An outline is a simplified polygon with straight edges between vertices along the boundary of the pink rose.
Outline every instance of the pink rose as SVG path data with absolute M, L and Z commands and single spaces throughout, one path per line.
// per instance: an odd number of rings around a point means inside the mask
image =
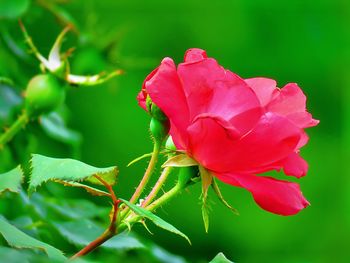
M 255 200 L 263 209 L 277 214 L 286 215 L 296 214 L 302 209 L 308 206 L 309 202 L 303 197 L 299 185 L 295 183 L 257 175 L 268 171 L 284 169 L 285 174 L 299 178 L 306 174 L 308 166 L 305 160 L 300 157 L 299 152 L 300 148 L 306 144 L 309 139 L 303 129 L 319 124 L 306 110 L 306 97 L 296 83 L 289 83 L 281 89 L 277 88 L 275 80 L 264 78 L 243 79 L 219 65 L 215 59 L 207 58 L 206 51 L 199 49 L 189 49 L 185 55 L 185 62 L 176 66 L 171 58 L 164 58 L 160 66 L 147 77 L 138 96 L 139 105 L 146 109 L 145 100 L 148 94 L 153 102 L 166 114 L 170 121 L 171 127 L 170 133 L 177 148 L 184 151 L 220 180 L 231 185 L 242 187 L 251 192 Z

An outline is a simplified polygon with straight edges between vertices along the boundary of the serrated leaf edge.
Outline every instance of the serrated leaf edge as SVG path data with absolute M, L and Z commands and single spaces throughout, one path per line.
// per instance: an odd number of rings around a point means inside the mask
M 32 185 L 31 187 L 32 182 L 33 164 L 33 157 L 36 156 L 41 156 L 48 157 L 43 155 L 37 154 L 31 154 L 31 157 L 29 161 L 28 160 L 29 168 L 29 185 L 28 189 L 29 195 L 37 191 L 35 190 L 45 183 L 50 182 L 48 181 L 63 180 L 61 179 L 56 179 L 54 178 L 45 180 L 40 183 L 40 184 L 33 187 Z M 102 176 L 105 174 L 107 174 L 112 172 L 116 174 L 116 178 L 118 176 L 119 170 L 117 166 L 112 166 L 114 167 L 106 167 L 108 168 L 106 169 L 111 168 L 111 171 L 105 172 L 101 172 L 95 173 L 84 178 L 78 179 L 80 180 L 72 181 L 73 182 L 77 182 L 79 183 L 89 179 L 88 178 L 94 177 L 94 175 Z M 117 178 L 112 185 L 111 183 L 112 186 L 116 184 L 117 182 Z M 89 164 L 83 163 L 85 164 L 90 166 Z M 51 158 L 53 157 L 49 157 L 47 158 Z M 59 159 L 61 158 L 56 158 Z M 77 161 L 79 160 L 74 160 Z

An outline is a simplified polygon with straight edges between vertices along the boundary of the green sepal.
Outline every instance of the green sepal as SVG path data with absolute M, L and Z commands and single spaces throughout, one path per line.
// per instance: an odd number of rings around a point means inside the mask
M 167 117 L 159 107 L 155 104 L 151 104 L 151 113 L 150 111 L 152 118 L 154 118 L 160 121 L 167 121 L 168 119 Z
M 166 167 L 185 167 L 194 166 L 198 166 L 198 164 L 195 160 L 191 158 L 186 154 L 179 154 L 169 158 L 162 166 L 163 168 Z
M 207 201 L 208 195 L 208 190 L 213 181 L 213 177 L 211 173 L 203 167 L 201 166 L 199 166 L 200 176 L 201 174 L 202 186 L 202 192 L 201 196 L 202 202 L 202 214 L 205 230 L 207 232 L 208 232 L 209 224 L 209 209 Z
M 145 154 L 144 154 L 134 159 L 127 164 L 127 168 L 128 167 L 141 160 L 145 158 L 150 157 L 152 156 L 153 152 Z
M 113 71 L 108 73 L 104 72 L 98 73 L 100 74 L 90 75 L 81 75 L 67 74 L 65 79 L 69 84 L 77 86 L 93 86 L 105 83 L 107 81 L 115 77 L 123 74 L 123 70 L 115 70 Z
M 234 208 L 225 200 L 223 196 L 215 179 L 213 177 L 213 181 L 212 186 L 215 193 L 221 202 L 234 213 L 237 215 L 239 215 L 239 212 Z
M 151 111 L 152 101 L 149 95 L 147 93 L 146 100 L 146 106 L 147 110 L 149 113 L 150 115 L 151 113 Z
M 46 67 L 55 75 L 61 78 L 64 78 L 68 70 L 67 67 L 69 67 L 68 62 L 63 59 L 62 58 L 61 52 L 61 48 L 64 38 L 66 34 L 71 28 L 70 26 L 65 27 L 62 31 L 57 37 L 53 46 L 52 47 L 48 56 L 48 63 L 44 66 Z

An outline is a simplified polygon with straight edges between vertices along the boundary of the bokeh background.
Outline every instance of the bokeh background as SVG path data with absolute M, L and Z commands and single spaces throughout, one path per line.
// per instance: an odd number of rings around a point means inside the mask
M 305 195 L 312 205 L 296 216 L 284 217 L 271 214 L 260 209 L 246 191 L 221 184 L 224 196 L 240 211 L 238 217 L 224 207 L 211 195 L 212 205 L 209 234 L 205 233 L 202 221 L 199 197 L 200 185 L 195 186 L 159 211 L 159 215 L 179 228 L 191 238 L 192 247 L 176 236 L 152 227 L 154 235 L 150 235 L 140 227 L 135 227 L 136 231 L 173 253 L 183 256 L 190 262 L 208 261 L 221 251 L 234 262 L 350 262 L 350 175 L 348 166 L 350 137 L 350 28 L 350 2 L 345 0 L 293 1 L 262 0 L 176 1 L 91 0 L 59 1 L 31 1 L 21 16 L 34 41 L 43 53 L 47 54 L 55 38 L 62 28 L 65 20 L 75 22 L 77 32 L 70 33 L 64 44 L 65 48 L 75 46 L 76 50 L 71 58 L 72 71 L 81 74 L 89 74 L 121 67 L 126 74 L 99 86 L 70 89 L 66 99 L 68 119 L 68 126 L 80 133 L 83 139 L 79 147 L 71 147 L 59 142 L 53 142 L 33 127 L 26 131 L 38 137 L 35 152 L 58 157 L 76 157 L 85 162 L 100 167 L 118 165 L 120 169 L 119 185 L 115 188 L 121 197 L 129 197 L 143 173 L 146 164 L 145 160 L 127 168 L 127 163 L 138 156 L 151 151 L 152 146 L 148 129 L 149 117 L 137 104 L 136 96 L 146 75 L 157 66 L 163 57 L 170 56 L 178 63 L 182 61 L 184 53 L 188 48 L 196 47 L 204 49 L 222 65 L 245 78 L 263 76 L 276 79 L 280 87 L 289 82 L 297 82 L 308 97 L 307 107 L 315 118 L 321 121 L 319 126 L 308 130 L 310 142 L 302 151 L 302 156 L 309 162 L 309 174 L 298 181 Z M 20 60 L 6 44 L 6 34 L 0 43 L 0 75 L 9 77 L 18 83 L 19 90 L 39 70 L 32 60 Z M 22 37 L 16 20 L 10 17 L 0 20 L 1 29 L 21 46 Z M 72 194 L 57 187 L 53 192 L 64 196 L 90 198 L 76 189 Z M 52 3 L 59 7 L 58 16 L 50 9 Z

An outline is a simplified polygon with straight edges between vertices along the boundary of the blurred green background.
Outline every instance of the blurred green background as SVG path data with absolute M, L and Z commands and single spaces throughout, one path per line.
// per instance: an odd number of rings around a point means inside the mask
M 245 78 L 263 76 L 276 79 L 281 87 L 289 82 L 297 82 L 308 96 L 308 108 L 315 118 L 321 121 L 318 126 L 309 130 L 310 142 L 302 151 L 302 156 L 309 162 L 309 174 L 298 181 L 305 195 L 312 205 L 296 216 L 284 217 L 265 212 L 256 205 L 248 192 L 222 184 L 223 195 L 240 211 L 240 216 L 235 216 L 212 197 L 213 204 L 210 216 L 210 227 L 208 235 L 204 232 L 199 201 L 200 185 L 195 186 L 158 212 L 165 219 L 186 233 L 192 239 L 192 247 L 176 236 L 152 227 L 154 235 L 150 235 L 139 226 L 135 230 L 173 253 L 181 255 L 191 261 L 212 259 L 220 250 L 235 262 L 350 262 L 350 175 L 348 166 L 350 135 L 350 90 L 350 2 L 345 0 L 293 1 L 261 0 L 177 1 L 87 0 L 61 1 L 31 1 L 21 16 L 34 41 L 43 53 L 47 54 L 55 38 L 63 27 L 62 20 L 74 21 L 80 34 L 71 33 L 64 44 L 65 48 L 77 46 L 71 60 L 72 71 L 81 74 L 89 74 L 120 67 L 127 73 L 100 86 L 70 89 L 66 100 L 69 111 L 69 121 L 68 126 L 80 132 L 83 139 L 79 151 L 58 142 L 52 142 L 33 127 L 28 129 L 38 138 L 35 148 L 36 152 L 58 157 L 74 156 L 85 162 L 100 167 L 118 165 L 121 172 L 116 190 L 121 197 L 128 198 L 142 175 L 147 161 L 142 161 L 127 169 L 127 163 L 138 156 L 151 151 L 152 147 L 148 130 L 149 116 L 137 105 L 136 96 L 146 75 L 157 66 L 163 57 L 170 56 L 178 63 L 182 61 L 184 53 L 188 48 L 196 47 L 204 49 L 222 65 Z M 20 60 L 7 44 L 4 34 L 0 46 L 0 75 L 12 78 L 22 89 L 32 75 L 38 72 L 37 64 L 27 59 Z M 0 27 L 22 46 L 21 34 L 15 19 L 2 19 Z M 59 20 L 47 7 L 47 3 L 55 3 L 59 8 Z M 89 198 L 80 191 L 73 190 L 75 196 Z M 55 191 L 63 196 L 69 194 L 59 190 Z

